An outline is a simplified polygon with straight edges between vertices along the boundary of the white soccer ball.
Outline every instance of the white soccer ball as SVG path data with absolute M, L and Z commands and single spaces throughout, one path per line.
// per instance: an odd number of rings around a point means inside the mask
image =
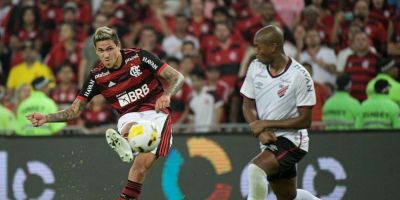
M 159 145 L 160 141 L 160 135 L 157 130 L 156 124 L 154 122 L 147 120 L 141 120 L 136 122 L 138 123 L 134 125 L 130 128 L 130 130 L 128 134 L 128 141 L 132 149 L 136 152 L 149 152 L 153 150 Z

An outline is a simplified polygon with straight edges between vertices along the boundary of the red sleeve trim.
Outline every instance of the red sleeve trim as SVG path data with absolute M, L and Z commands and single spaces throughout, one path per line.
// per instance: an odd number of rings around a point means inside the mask
M 76 98 L 83 101 L 87 102 L 88 99 L 86 97 L 80 96 L 78 95 Z
M 245 97 L 252 100 L 256 100 L 253 98 L 251 98 L 247 96 L 240 92 L 240 95 L 243 97 Z
M 164 69 L 164 68 L 168 66 L 167 62 L 166 64 L 165 62 L 159 69 L 157 72 L 157 75 L 160 76 L 160 74 Z

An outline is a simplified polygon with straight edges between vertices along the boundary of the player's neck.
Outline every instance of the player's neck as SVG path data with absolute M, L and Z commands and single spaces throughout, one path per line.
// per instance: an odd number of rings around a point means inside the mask
M 270 63 L 269 68 L 270 72 L 275 73 L 273 74 L 278 74 L 282 72 L 286 67 L 288 62 L 289 62 L 289 57 L 286 56 L 282 54 L 278 56 Z

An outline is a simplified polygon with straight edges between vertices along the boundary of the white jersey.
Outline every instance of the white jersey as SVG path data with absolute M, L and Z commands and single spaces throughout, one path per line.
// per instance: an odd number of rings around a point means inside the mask
M 274 76 L 271 75 L 266 65 L 258 61 L 257 59 L 253 60 L 249 67 L 245 80 L 240 91 L 242 95 L 255 100 L 259 120 L 281 120 L 293 118 L 299 116 L 299 113 L 297 107 L 302 106 L 313 106 L 316 102 L 316 96 L 312 78 L 308 72 L 303 66 L 293 59 L 289 57 L 289 62 L 286 68 L 281 74 Z M 308 134 L 306 129 L 301 129 L 297 130 L 291 129 L 280 129 L 275 132 L 276 136 L 283 136 L 287 138 L 302 149 L 308 152 Z

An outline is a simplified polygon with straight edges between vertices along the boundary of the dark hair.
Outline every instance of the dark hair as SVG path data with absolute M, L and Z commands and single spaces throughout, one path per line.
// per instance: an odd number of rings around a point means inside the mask
M 338 77 L 337 78 L 336 82 L 337 86 L 337 89 L 340 91 L 345 91 L 347 90 L 350 83 L 351 83 L 351 79 L 350 75 L 346 74 L 344 74 Z
M 374 89 L 376 93 L 381 94 L 387 94 L 391 85 L 390 85 L 388 81 L 383 79 L 378 79 L 380 80 L 377 80 L 374 86 Z
M 195 67 L 190 73 L 190 76 L 194 76 L 199 78 L 203 80 L 205 80 L 206 76 L 203 70 L 200 68 Z

